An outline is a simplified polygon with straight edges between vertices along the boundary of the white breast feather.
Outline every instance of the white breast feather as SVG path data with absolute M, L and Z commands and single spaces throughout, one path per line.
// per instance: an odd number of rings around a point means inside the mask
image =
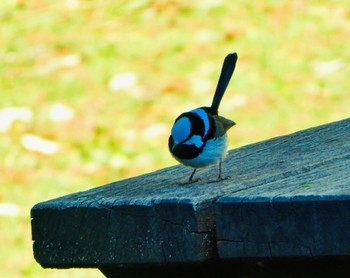
M 195 168 L 199 168 L 208 166 L 212 164 L 216 164 L 220 162 L 220 160 L 224 158 L 226 154 L 227 144 L 227 136 L 226 134 L 223 136 L 215 139 L 209 140 L 207 141 L 205 146 L 203 152 L 199 154 L 196 158 L 192 159 L 183 159 L 175 157 L 179 162 L 187 166 Z

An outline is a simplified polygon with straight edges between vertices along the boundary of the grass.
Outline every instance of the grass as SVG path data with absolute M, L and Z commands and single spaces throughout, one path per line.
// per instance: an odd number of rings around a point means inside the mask
M 0 93 L 0 128 L 10 118 L 15 119 L 0 131 L 0 166 L 2 181 L 0 189 L 0 204 L 12 204 L 17 210 L 0 215 L 0 241 L 5 252 L 0 252 L 0 267 L 3 277 L 103 277 L 97 270 L 43 270 L 34 260 L 31 247 L 30 208 L 38 202 L 175 164 L 167 149 L 167 138 L 174 119 L 185 110 L 210 103 L 224 56 L 229 52 L 238 51 L 239 58 L 236 71 L 220 109 L 221 114 L 236 121 L 238 125 L 230 131 L 230 148 L 232 148 L 328 122 L 348 117 L 350 97 L 348 90 L 349 65 L 350 55 L 345 43 L 350 34 L 350 5 L 347 0 L 327 1 L 207 1 L 149 1 L 145 0 L 125 1 L 38 1 L 5 0 L 0 3 Z M 27 135 L 33 135 L 42 140 L 37 149 L 33 148 L 33 143 L 24 144 Z M 58 150 L 46 155 L 43 148 L 47 143 L 55 146 Z M 15 116 L 3 113 L 13 107 Z M 113 87 L 112 79 L 119 76 L 119 82 Z

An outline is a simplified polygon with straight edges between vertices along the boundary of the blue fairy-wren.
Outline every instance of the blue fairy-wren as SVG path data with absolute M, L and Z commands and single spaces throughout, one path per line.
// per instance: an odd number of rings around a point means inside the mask
M 197 168 L 205 167 L 214 164 L 219 164 L 219 173 L 218 180 L 222 180 L 221 167 L 222 161 L 225 156 L 227 147 L 227 130 L 234 126 L 235 122 L 218 115 L 218 109 L 222 98 L 225 92 L 235 68 L 236 62 L 238 57 L 236 53 L 232 53 L 227 55 L 224 61 L 215 93 L 210 107 L 205 106 L 183 113 L 176 119 L 172 128 L 168 143 L 169 150 L 174 158 L 181 163 L 194 169 L 188 181 L 189 183 L 194 182 L 193 178 Z

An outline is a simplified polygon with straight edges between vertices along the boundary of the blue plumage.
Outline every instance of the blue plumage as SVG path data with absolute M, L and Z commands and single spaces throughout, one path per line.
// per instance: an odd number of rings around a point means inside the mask
M 236 124 L 230 120 L 218 115 L 218 109 L 222 98 L 225 92 L 235 68 L 237 57 L 237 53 L 233 53 L 226 56 L 224 61 L 219 79 L 212 103 L 211 107 L 201 107 L 181 114 L 175 121 L 171 131 L 168 144 L 169 150 L 175 159 L 186 166 L 194 168 L 194 170 L 189 178 L 189 182 L 193 182 L 193 177 L 197 168 L 204 167 L 214 164 L 219 164 L 219 178 L 221 181 L 221 163 L 226 153 L 227 145 L 227 130 Z

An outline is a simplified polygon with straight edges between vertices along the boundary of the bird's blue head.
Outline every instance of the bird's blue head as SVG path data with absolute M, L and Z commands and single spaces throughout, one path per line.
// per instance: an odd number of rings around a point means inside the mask
M 189 137 L 191 133 L 191 122 L 189 118 L 187 117 L 179 117 L 175 122 L 172 128 L 171 133 L 172 136 L 175 144 L 177 144 L 184 141 L 189 138 Z

